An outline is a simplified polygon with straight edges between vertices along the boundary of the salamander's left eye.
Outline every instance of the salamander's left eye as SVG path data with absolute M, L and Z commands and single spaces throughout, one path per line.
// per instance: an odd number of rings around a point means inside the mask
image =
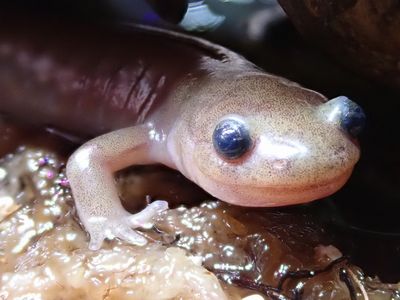
M 325 120 L 341 127 L 342 130 L 353 137 L 358 137 L 356 136 L 360 134 L 364 127 L 366 122 L 366 117 L 364 112 L 362 108 L 357 104 L 348 98 L 344 96 L 340 96 L 335 98 L 328 101 L 320 106 L 318 110 L 321 113 Z
M 251 140 L 249 132 L 245 123 L 239 120 L 231 118 L 229 119 L 225 119 L 219 122 L 215 129 L 213 133 L 213 143 L 214 147 L 218 153 L 222 156 L 227 159 L 235 159 L 240 157 L 247 152 L 251 145 Z
M 346 98 L 345 99 L 340 120 L 340 124 L 342 128 L 352 136 L 355 137 L 359 135 L 362 131 L 365 126 L 366 121 L 366 117 L 364 111 L 359 105 L 345 97 L 342 98 Z

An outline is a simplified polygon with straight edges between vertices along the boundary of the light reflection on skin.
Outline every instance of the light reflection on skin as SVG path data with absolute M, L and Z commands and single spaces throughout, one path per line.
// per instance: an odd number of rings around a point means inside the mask
M 76 160 L 77 162 L 78 160 L 80 169 L 83 170 L 89 168 L 90 156 L 92 153 L 92 149 L 90 148 L 86 148 L 76 154 Z
M 275 137 L 271 138 L 265 135 L 261 135 L 259 139 L 260 141 L 256 151 L 261 156 L 267 159 L 291 159 L 304 156 L 308 151 L 306 147 L 299 142 L 294 140 L 289 140 L 282 138 L 277 138 Z
M 343 96 L 340 96 L 330 100 L 322 105 L 321 106 L 319 110 L 320 115 L 321 114 L 322 118 L 326 120 L 331 123 L 337 123 L 341 120 L 340 119 L 344 112 L 344 106 L 350 101 L 347 97 Z
M 327 118 L 329 122 L 333 122 L 333 121 L 337 120 L 337 117 L 338 119 L 340 113 L 341 113 L 339 106 L 335 106 L 332 110 L 328 115 L 328 118 Z

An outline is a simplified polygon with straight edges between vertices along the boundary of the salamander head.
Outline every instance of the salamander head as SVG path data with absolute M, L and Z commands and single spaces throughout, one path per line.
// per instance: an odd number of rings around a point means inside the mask
M 342 96 L 328 101 L 321 95 L 278 78 L 264 75 L 237 78 L 233 83 L 225 81 L 210 85 L 196 96 L 198 105 L 193 105 L 191 115 L 181 124 L 179 147 L 181 158 L 178 167 L 190 178 L 214 196 L 227 202 L 247 206 L 276 206 L 307 202 L 330 195 L 342 187 L 349 177 L 359 157 L 359 148 L 355 138 L 362 128 L 365 118 L 361 108 L 347 98 Z M 186 133 L 181 132 L 183 127 Z

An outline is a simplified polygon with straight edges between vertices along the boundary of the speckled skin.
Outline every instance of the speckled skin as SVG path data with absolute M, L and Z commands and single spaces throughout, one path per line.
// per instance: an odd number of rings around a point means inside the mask
M 337 120 L 329 115 L 335 108 L 323 96 L 284 79 L 263 72 L 235 53 L 202 40 L 170 32 L 144 28 L 134 30 L 131 36 L 141 43 L 135 43 L 128 39 L 123 48 L 111 46 L 99 46 L 102 38 L 78 39 L 78 50 L 87 55 L 83 59 L 68 43 L 63 45 L 72 51 L 66 63 L 57 44 L 48 52 L 25 50 L 28 60 L 20 62 L 8 48 L 15 47 L 24 53 L 24 39 L 14 44 L 6 39 L 0 45 L 0 64 L 6 67 L 7 73 L 0 71 L 0 87 L 2 91 L 0 111 L 23 117 L 28 113 L 43 123 L 91 135 L 109 132 L 85 143 L 69 158 L 67 172 L 81 221 L 91 236 L 90 249 L 98 249 L 105 238 L 117 237 L 139 245 L 146 244 L 146 239 L 132 229 L 139 227 L 150 227 L 153 216 L 168 208 L 166 201 L 155 201 L 141 212 L 131 215 L 122 208 L 114 182 L 113 172 L 134 164 L 161 163 L 178 170 L 214 196 L 224 201 L 245 206 L 276 206 L 307 202 L 332 194 L 345 183 L 359 157 L 358 145 L 340 127 Z M 213 147 L 212 138 L 213 130 L 220 120 L 233 115 L 247 123 L 252 139 L 252 147 L 245 155 L 232 161 L 222 158 Z M 41 58 L 53 72 L 31 67 Z M 15 93 L 15 80 L 22 80 L 21 91 Z M 67 74 L 70 70 L 69 82 L 60 80 L 59 74 Z M 124 41 L 129 35 L 112 37 L 113 41 Z M 41 110 L 37 103 L 46 103 L 48 110 Z M 83 77 L 83 84 L 76 89 L 75 82 L 82 82 Z M 105 73 L 114 69 L 111 78 Z M 116 60 L 120 68 L 112 68 Z M 96 49 L 93 60 L 89 54 Z M 26 101 L 28 94 L 32 101 Z M 24 104 L 18 108 L 15 103 Z
M 329 195 L 341 187 L 348 178 L 359 155 L 359 147 L 339 127 L 337 123 L 328 120 L 323 103 L 324 99 L 321 95 L 293 84 L 283 79 L 262 73 L 249 71 L 234 74 L 230 77 L 212 78 L 201 86 L 191 98 L 196 99 L 196 105 L 186 106 L 179 121 L 172 132 L 180 138 L 173 138 L 171 153 L 179 153 L 179 159 L 175 160 L 175 164 L 183 173 L 215 196 L 231 203 L 248 206 L 278 206 L 311 201 Z M 248 125 L 254 142 L 251 150 L 243 158 L 230 162 L 225 160 L 216 154 L 210 139 L 216 124 L 223 117 L 231 114 L 241 116 Z M 209 104 L 209 99 L 221 99 L 212 105 Z M 188 133 L 191 138 L 181 138 Z M 335 107 L 327 107 L 330 112 Z M 207 156 L 207 164 L 202 163 Z

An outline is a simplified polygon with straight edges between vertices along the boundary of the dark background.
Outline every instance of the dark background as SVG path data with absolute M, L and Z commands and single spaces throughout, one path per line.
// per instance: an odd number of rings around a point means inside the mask
M 298 34 L 276 2 L 271 0 L 257 1 L 248 4 L 231 2 L 224 3 L 217 0 L 209 1 L 209 8 L 213 13 L 210 24 L 199 23 L 191 26 L 192 33 L 222 44 L 240 53 L 268 72 L 283 76 L 324 94 L 331 98 L 344 94 L 364 107 L 368 119 L 366 128 L 360 139 L 362 156 L 349 183 L 340 191 L 329 199 L 316 202 L 305 207 L 311 216 L 318 219 L 327 229 L 337 247 L 350 256 L 351 260 L 370 275 L 377 275 L 385 282 L 400 282 L 400 224 L 399 220 L 400 206 L 400 169 L 399 110 L 400 92 L 382 84 L 366 79 L 332 59 L 310 41 L 306 41 Z M 186 1 L 164 1 L 162 5 L 157 5 L 157 1 L 127 0 L 109 1 L 46 1 L 42 0 L 28 1 L 0 1 L 0 8 L 3 13 L 31 14 L 40 15 L 43 20 L 47 18 L 62 18 L 67 22 L 92 23 L 100 23 L 112 26 L 125 22 L 138 22 L 184 30 L 183 26 L 177 24 L 188 9 Z M 192 1 L 191 15 L 202 14 L 200 1 Z

